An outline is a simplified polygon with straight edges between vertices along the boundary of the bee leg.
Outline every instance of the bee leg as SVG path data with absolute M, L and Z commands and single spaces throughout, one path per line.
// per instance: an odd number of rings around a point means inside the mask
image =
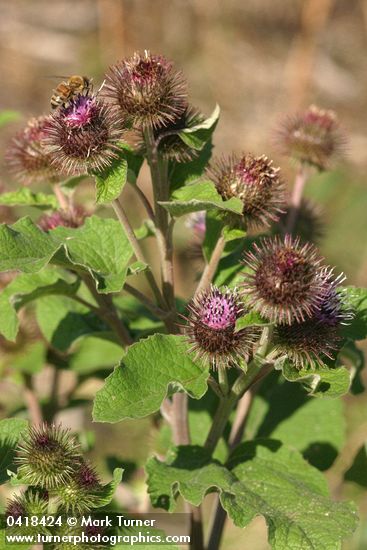
M 105 85 L 105 81 L 106 82 L 104 79 L 100 87 L 99 88 L 97 93 L 98 93 L 102 90 Z

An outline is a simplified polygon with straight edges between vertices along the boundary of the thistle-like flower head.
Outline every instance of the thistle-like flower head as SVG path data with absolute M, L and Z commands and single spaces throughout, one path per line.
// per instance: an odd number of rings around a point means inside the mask
M 263 239 L 260 245 L 254 245 L 255 252 L 248 252 L 245 257 L 245 262 L 250 269 L 249 273 L 244 274 L 243 290 L 248 296 L 249 304 L 265 318 L 275 323 L 286 324 L 303 321 L 312 316 L 315 310 L 320 307 L 326 292 L 324 281 L 323 269 L 320 265 L 322 260 L 314 246 L 310 244 L 301 244 L 299 238 L 293 239 L 288 234 L 282 242 L 279 237 Z
M 172 123 L 185 112 L 187 105 L 187 95 L 186 84 L 182 74 L 175 69 L 172 63 L 162 56 L 153 55 L 146 51 L 142 54 L 136 53 L 131 57 L 121 60 L 110 68 L 106 76 L 103 94 L 111 100 L 114 105 L 118 106 L 125 120 L 136 128 L 142 128 L 151 127 L 155 128 Z
M 222 290 L 212 285 L 209 290 L 204 291 L 192 300 L 188 306 L 189 311 L 187 333 L 192 344 L 192 350 L 206 361 L 210 361 L 213 368 L 220 366 L 228 366 L 242 359 L 247 360 L 250 355 L 257 336 L 257 332 L 248 328 L 236 332 L 235 328 L 236 322 L 245 311 L 239 294 L 236 290 L 231 290 L 226 288 Z
M 49 124 L 50 117 L 42 116 L 37 118 L 33 118 L 29 120 L 25 128 L 14 137 L 10 143 L 6 153 L 6 161 L 11 171 L 22 184 L 29 185 L 33 183 L 44 182 L 53 183 L 61 179 L 52 163 L 52 159 L 42 143 L 46 135 L 45 128 Z
M 18 472 L 19 476 L 28 484 L 38 486 L 50 490 L 64 484 L 70 479 L 72 474 L 76 467 L 80 462 L 80 452 L 78 446 L 68 430 L 64 429 L 60 426 L 44 424 L 39 427 L 30 428 L 21 445 L 19 445 L 18 454 L 16 460 L 19 465 Z
M 263 155 L 258 157 L 251 154 L 246 154 L 239 158 L 235 156 L 222 159 L 214 164 L 209 171 L 221 196 L 225 201 L 235 196 L 243 202 L 243 214 L 246 224 L 250 227 L 269 225 L 271 221 L 277 221 L 285 203 L 284 185 L 279 173 L 279 168 L 274 167 L 272 161 Z
M 185 129 L 191 128 L 200 123 L 204 120 L 204 116 L 196 109 L 191 106 L 188 106 L 183 113 L 172 121 L 167 123 L 166 126 L 157 128 L 154 131 L 154 136 L 155 140 L 158 145 L 158 150 L 164 158 L 178 162 L 188 162 L 193 160 L 198 155 L 198 151 L 190 147 L 182 141 L 178 135 L 178 132 Z
M 276 134 L 276 142 L 279 146 L 280 151 L 284 154 L 300 162 L 314 166 L 321 170 L 329 168 L 332 160 L 337 154 L 341 152 L 345 144 L 346 140 L 340 128 L 336 115 L 333 111 L 326 110 L 322 110 L 312 104 L 307 110 L 292 117 L 288 117 L 284 120 Z
M 5 511 L 5 516 L 8 517 L 12 517 L 15 519 L 19 518 L 19 517 L 27 515 L 27 513 L 25 503 L 22 497 L 23 496 L 16 496 L 9 500 L 8 499 L 7 505 Z
M 351 314 L 346 303 L 344 293 L 337 287 L 346 278 L 342 275 L 333 280 L 330 272 L 324 271 L 324 298 L 312 317 L 304 321 L 290 325 L 280 325 L 275 328 L 274 335 L 274 344 L 276 355 L 286 355 L 297 368 L 313 368 L 318 365 L 323 365 L 325 358 L 332 359 L 342 340 L 339 330 L 342 324 L 347 324 L 351 318 Z
M 92 466 L 83 460 L 80 464 L 77 470 L 76 469 L 75 479 L 80 487 L 86 489 L 96 489 L 99 485 L 99 478 L 96 472 Z
M 55 168 L 69 175 L 76 175 L 100 171 L 109 166 L 116 157 L 116 153 L 114 149 L 124 130 L 121 117 L 114 108 L 96 96 L 91 95 L 79 95 L 66 106 L 61 106 L 51 114 L 45 128 L 45 137 L 43 141 L 44 146 Z
M 34 488 L 30 488 L 22 494 L 14 497 L 8 501 L 5 513 L 7 517 L 11 516 L 15 519 L 21 516 L 42 515 L 46 514 L 48 506 L 48 498 L 44 498 L 44 494 Z
M 74 206 L 68 211 L 64 210 L 60 210 L 56 211 L 49 215 L 45 214 L 39 219 L 38 224 L 42 230 L 47 232 L 60 226 L 75 228 L 79 227 L 83 224 L 85 219 L 88 215 L 84 208 L 78 205 L 79 206 Z
M 60 486 L 56 489 L 56 493 L 62 506 L 67 512 L 78 513 L 87 512 L 93 508 L 98 498 L 98 490 L 101 488 L 98 476 L 93 467 L 83 460 L 78 464 L 75 468 L 72 478 L 66 483 Z

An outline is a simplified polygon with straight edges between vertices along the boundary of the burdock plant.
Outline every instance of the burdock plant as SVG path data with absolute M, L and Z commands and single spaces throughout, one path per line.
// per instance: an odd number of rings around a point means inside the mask
M 6 152 L 6 158 L 9 168 L 20 182 L 26 185 L 30 185 L 39 182 L 46 182 L 51 183 L 59 181 L 63 178 L 59 171 L 52 166 L 52 160 L 49 153 L 46 149 L 44 139 L 46 136 L 46 128 L 50 121 L 50 116 L 43 116 L 36 118 L 31 118 L 23 130 L 18 133 L 12 140 Z
M 105 96 L 111 99 L 113 105 L 117 106 L 127 122 L 136 128 L 157 128 L 173 124 L 180 119 L 187 109 L 187 92 L 185 80 L 182 73 L 175 68 L 172 62 L 160 55 L 155 55 L 146 51 L 142 53 L 135 53 L 132 57 L 124 59 L 112 66 L 107 73 L 104 87 L 102 91 Z
M 7 465 L 14 482 L 47 492 L 46 502 L 67 514 L 83 514 L 109 504 L 122 473 L 114 472 L 114 481 L 105 487 L 68 430 L 54 424 L 63 408 L 74 404 L 86 379 L 93 375 L 93 421 L 110 423 L 150 416 L 159 450 L 145 465 L 147 488 L 153 506 L 172 512 L 181 496 L 187 503 L 191 550 L 219 549 L 227 515 L 242 529 L 258 514 L 264 517 L 269 529 L 269 544 L 276 550 L 336 550 L 357 526 L 355 505 L 331 500 L 321 471 L 330 466 L 342 443 L 334 428 L 343 425 L 341 408 L 335 398 L 360 389 L 361 352 L 354 342 L 366 336 L 366 290 L 346 287 L 342 276 L 336 277 L 316 245 L 309 242 L 302 228 L 315 221 L 314 211 L 302 195 L 311 172 L 327 169 L 337 157 L 341 142 L 339 126 L 333 113 L 313 107 L 285 122 L 276 144 L 296 165 L 296 180 L 288 201 L 286 181 L 266 150 L 261 154 L 227 154 L 212 162 L 213 136 L 220 114 L 217 106 L 209 118 L 191 107 L 184 75 L 166 57 L 145 51 L 115 62 L 108 70 L 98 92 L 75 93 L 48 116 L 29 123 L 24 136 L 11 143 L 8 159 L 19 179 L 32 187 L 2 194 L 3 203 L 41 207 L 43 215 L 20 218 L 14 225 L 0 227 L 0 267 L 17 273 L 0 296 L 0 330 L 6 339 L 16 340 L 20 310 L 35 300 L 37 325 L 32 341 L 14 361 L 33 428 L 25 427 L 25 411 L 16 411 L 19 417 L 0 422 L 0 441 L 12 433 L 11 448 L 20 440 L 14 464 Z M 180 218 L 185 216 L 203 261 L 179 267 L 180 255 L 188 259 Z M 53 374 L 50 392 L 46 384 L 40 398 L 34 374 L 42 360 Z M 41 503 L 26 495 L 13 497 L 6 512 L 16 517 L 28 510 L 29 503 Z M 204 517 L 210 507 L 200 508 L 208 493 L 216 493 L 210 522 Z M 85 199 L 92 178 L 95 185 L 95 214 Z M 48 192 L 35 186 L 40 173 L 51 185 Z M 72 388 L 62 386 L 64 371 L 71 371 Z M 128 433 L 113 443 L 123 454 Z M 177 275 L 186 273 L 185 292 L 180 292 Z M 26 309 L 19 320 L 33 320 L 34 309 Z M 144 165 L 150 180 L 141 185 L 140 169 Z M 136 211 L 143 212 L 146 218 L 131 225 Z M 107 367 L 121 360 L 102 384 Z
M 79 95 L 66 106 L 62 106 L 49 116 L 44 128 L 44 137 L 42 144 L 53 166 L 65 174 L 76 175 L 97 171 L 109 166 L 116 156 L 115 147 L 118 140 L 122 138 L 123 128 L 121 118 L 114 108 L 107 104 L 102 100 L 93 95 Z
M 247 227 L 269 226 L 271 221 L 277 221 L 285 203 L 284 185 L 280 175 L 280 169 L 273 166 L 273 162 L 264 155 L 257 157 L 251 154 L 246 154 L 238 158 L 234 156 L 217 160 L 210 170 L 219 193 L 225 201 L 236 196 L 243 204 L 243 217 Z
M 298 238 L 293 240 L 288 234 L 283 241 L 277 238 L 261 240 L 259 245 L 254 245 L 255 250 L 246 253 L 245 263 L 251 270 L 244 275 L 243 290 L 247 293 L 250 305 L 265 318 L 278 324 L 290 324 L 295 321 L 300 321 L 310 317 L 315 310 L 320 307 L 325 295 L 326 290 L 324 282 L 324 268 L 322 264 L 322 259 L 315 248 L 309 244 L 301 244 Z
M 244 307 L 240 295 L 236 289 L 219 289 L 214 286 L 194 297 L 188 307 L 189 314 L 187 332 L 194 352 L 212 365 L 214 369 L 222 366 L 226 367 L 234 365 L 243 359 L 247 360 L 252 353 L 252 349 L 257 337 L 256 331 L 251 327 L 236 331 L 236 322 L 244 313 Z
M 29 485 L 23 493 L 14 496 L 8 501 L 4 516 L 13 518 L 14 522 L 8 522 L 9 526 L 22 524 L 15 522 L 18 518 L 29 516 L 37 516 L 41 517 L 53 511 L 59 514 L 86 514 L 108 503 L 112 496 L 111 489 L 115 482 L 103 486 L 97 473 L 93 466 L 84 458 L 80 448 L 71 432 L 60 425 L 46 424 L 36 427 L 30 427 L 23 433 L 16 450 L 15 464 L 18 464 L 17 479 L 24 485 Z M 121 474 L 117 471 L 117 478 L 121 479 Z
M 16 461 L 19 465 L 18 472 L 25 482 L 31 485 L 39 486 L 45 489 L 53 489 L 69 480 L 80 456 L 78 447 L 74 439 L 70 436 L 69 431 L 64 429 L 60 426 L 46 424 L 39 427 L 35 427 L 31 428 L 19 447 L 19 449 Z

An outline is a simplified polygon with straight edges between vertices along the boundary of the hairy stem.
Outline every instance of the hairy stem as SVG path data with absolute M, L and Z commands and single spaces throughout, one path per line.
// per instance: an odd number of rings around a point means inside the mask
M 34 389 L 32 376 L 27 374 L 25 376 L 25 383 L 23 392 L 24 394 L 24 399 L 26 403 L 29 414 L 31 424 L 34 426 L 40 426 L 43 422 L 43 413 L 37 396 Z
M 127 283 L 124 284 L 124 290 L 139 300 L 142 304 L 146 306 L 146 308 L 158 318 L 164 320 L 168 316 L 168 312 L 161 308 L 155 305 L 150 299 L 137 289 L 133 287 Z
M 127 216 L 123 207 L 119 199 L 115 199 L 112 204 L 117 217 L 120 222 L 129 241 L 132 247 L 137 260 L 143 263 L 147 263 L 144 256 L 139 243 L 131 226 Z M 153 274 L 148 267 L 148 269 L 144 273 L 159 304 L 163 303 L 162 302 L 162 296 Z
M 63 192 L 59 184 L 54 184 L 53 189 L 55 195 L 58 201 L 61 208 L 61 209 L 66 210 L 70 209 L 69 208 L 69 203 L 67 198 Z
M 195 292 L 195 296 L 199 294 L 209 286 L 215 274 L 225 246 L 225 240 L 223 236 L 220 236 L 212 253 L 211 257 L 209 261 L 206 265 L 203 272 L 198 285 Z
M 161 266 L 162 291 L 167 310 L 172 314 L 164 320 L 168 331 L 176 334 L 179 330 L 176 323 L 176 309 L 174 289 L 173 252 L 173 232 L 174 220 L 170 218 L 168 213 L 159 202 L 169 200 L 169 185 L 167 169 L 167 163 L 160 157 L 152 128 L 147 128 L 144 133 L 148 163 L 150 168 L 152 181 L 154 202 L 154 213 L 157 243 L 160 256 Z M 172 400 L 170 417 L 175 445 L 186 445 L 190 443 L 190 438 L 188 420 L 188 398 L 186 393 L 174 393 Z M 201 508 L 188 507 L 190 514 L 190 528 L 191 542 L 190 549 L 195 550 L 203 550 L 203 533 L 201 513 Z
M 170 222 L 168 212 L 160 205 L 160 201 L 165 201 L 169 199 L 169 185 L 167 175 L 167 163 L 160 158 L 152 129 L 148 128 L 144 133 L 146 145 L 148 163 L 150 168 L 152 180 L 154 201 L 156 234 L 162 269 L 162 283 L 163 295 L 169 309 L 175 309 L 174 290 L 173 253 L 172 232 L 173 226 Z
M 148 199 L 142 190 L 137 184 L 131 185 L 139 197 L 141 201 L 144 206 L 150 220 L 151 219 L 154 223 L 155 221 L 155 217 L 153 209 Z
M 229 385 L 226 367 L 220 366 L 218 369 L 218 377 L 219 387 L 221 391 L 222 396 L 227 396 L 229 392 Z
M 95 283 L 90 276 L 83 274 L 81 277 L 99 306 L 96 312 L 111 328 L 115 333 L 124 347 L 131 345 L 133 340 L 125 326 L 119 317 L 110 295 L 99 294 L 95 287 Z
M 231 412 L 237 401 L 238 404 L 236 414 L 229 438 L 229 447 L 231 451 L 241 442 L 248 413 L 252 403 L 253 393 L 253 386 L 269 373 L 272 367 L 262 364 L 261 358 L 265 357 L 269 347 L 273 330 L 272 326 L 266 326 L 263 331 L 256 357 L 249 363 L 247 372 L 242 374 L 236 381 L 227 397 L 221 400 L 220 404 L 214 419 L 212 428 L 208 436 L 205 446 L 213 452 L 224 430 Z M 220 503 L 219 496 L 217 496 L 214 502 L 208 541 L 207 550 L 218 550 L 219 548 L 227 516 Z
M 248 413 L 252 403 L 253 394 L 251 390 L 248 390 L 242 397 L 239 401 L 237 406 L 236 413 L 232 426 L 229 438 L 229 446 L 231 450 L 240 443 L 243 434 Z
M 190 442 L 189 428 L 188 423 L 187 412 L 188 402 L 188 398 L 186 393 L 182 392 L 183 393 L 174 393 L 172 400 L 172 420 L 173 440 L 176 445 L 188 445 Z
M 240 375 L 235 382 L 232 387 L 228 392 L 220 401 L 218 408 L 214 417 L 213 422 L 204 446 L 207 449 L 212 452 L 216 449 L 217 444 L 223 433 L 231 413 L 236 403 L 248 388 L 251 382 L 258 372 L 259 368 L 257 364 L 250 364 L 247 372 Z
M 53 423 L 55 416 L 58 412 L 60 407 L 59 398 L 60 375 L 61 373 L 59 369 L 55 365 L 53 366 L 52 381 L 50 391 L 47 403 L 44 409 L 44 417 L 47 423 Z
M 298 170 L 296 176 L 291 198 L 289 213 L 286 221 L 285 232 L 290 234 L 294 231 L 297 220 L 299 213 L 304 189 L 307 179 L 307 173 L 305 167 L 301 165 Z
M 228 441 L 230 450 L 232 450 L 241 442 L 246 422 L 251 405 L 253 401 L 253 393 L 251 388 L 241 398 L 238 403 L 236 413 Z M 213 507 L 214 512 L 212 516 L 211 523 L 209 530 L 210 534 L 208 544 L 208 550 L 217 550 L 220 546 L 222 536 L 226 520 L 227 515 L 220 502 L 219 495 L 216 495 Z

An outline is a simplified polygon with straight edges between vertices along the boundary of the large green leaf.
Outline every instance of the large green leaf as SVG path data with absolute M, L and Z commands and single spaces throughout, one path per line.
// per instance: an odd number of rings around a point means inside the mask
M 105 204 L 111 202 L 119 197 L 127 180 L 128 167 L 126 159 L 121 155 L 118 159 L 114 160 L 112 164 L 102 172 L 95 176 L 96 188 L 96 204 Z
M 226 201 L 223 200 L 221 196 L 217 191 L 213 182 L 206 180 L 187 185 L 173 192 L 169 201 L 159 203 L 173 216 L 178 217 L 193 212 L 205 210 L 207 211 L 214 210 L 218 210 L 242 215 L 243 205 L 240 199 L 234 197 Z
M 212 459 L 206 449 L 191 446 L 181 447 L 164 463 L 155 458 L 149 460 L 147 464 L 148 486 L 153 506 L 173 511 L 178 493 L 193 505 L 199 505 L 208 492 L 217 491 L 220 495 L 221 504 L 238 527 L 245 527 L 258 515 L 262 515 L 267 521 L 269 542 L 274 550 L 334 550 L 339 547 L 343 538 L 352 534 L 358 520 L 354 506 L 346 503 L 336 503 L 330 500 L 326 481 L 320 472 L 308 464 L 296 450 L 290 449 L 273 440 L 261 440 L 243 444 L 236 450 L 227 467 Z
M 342 539 L 352 534 L 359 522 L 355 506 L 351 503 L 336 502 L 330 501 L 327 483 L 323 475 L 305 461 L 297 451 L 281 445 L 279 449 L 261 442 L 251 442 L 240 445 L 231 461 L 232 472 L 240 481 L 233 487 L 235 496 L 227 492 L 222 495 L 222 504 L 237 526 L 244 527 L 253 516 L 259 513 L 264 516 L 268 526 L 268 534 L 269 542 L 274 550 L 307 550 L 334 550 L 340 546 Z
M 185 144 L 194 149 L 199 151 L 203 149 L 205 145 L 211 137 L 215 129 L 218 122 L 220 113 L 220 109 L 217 104 L 212 114 L 208 118 L 192 127 L 184 129 L 178 132 L 179 137 Z
M 96 281 L 97 290 L 101 293 L 107 293 L 120 291 L 124 284 L 128 271 L 128 265 L 133 255 L 132 248 L 121 226 L 115 219 L 103 219 L 96 216 L 92 216 L 87 218 L 83 226 L 78 228 L 58 227 L 48 233 L 42 231 L 27 217 L 20 220 L 12 226 L 0 225 L 0 271 L 16 269 L 29 273 L 34 273 L 39 271 L 52 260 L 56 263 L 60 263 L 66 267 L 73 265 L 88 271 Z M 63 257 L 61 252 L 55 253 L 62 247 L 65 251 Z
M 22 187 L 16 191 L 0 194 L 0 204 L 10 206 L 31 206 L 36 207 L 42 209 L 57 209 L 59 205 L 56 198 L 54 194 L 47 194 L 40 192 L 35 193 L 31 191 L 28 187 Z
M 12 464 L 15 453 L 15 449 L 21 434 L 28 426 L 28 422 L 24 419 L 12 418 L 8 419 L 0 420 L 0 484 L 1 484 L 8 480 L 7 470 Z
M 343 446 L 345 437 L 345 420 L 342 400 L 338 399 L 314 399 L 308 398 L 305 404 L 296 410 L 293 415 L 279 423 L 271 433 L 271 437 L 280 440 L 285 444 L 293 447 L 303 453 L 303 455 L 310 462 L 319 469 L 324 470 L 330 467 L 336 458 L 338 453 Z
M 211 156 L 213 147 L 210 139 L 196 158 L 190 162 L 184 163 L 171 162 L 169 169 L 169 176 L 171 189 L 172 191 L 180 187 L 199 180 L 203 175 Z
M 89 374 L 98 370 L 113 367 L 122 358 L 123 350 L 120 344 L 106 340 L 102 340 L 95 336 L 86 336 L 81 340 L 77 349 L 70 360 L 70 369 L 80 374 Z
M 178 493 L 182 495 L 185 500 L 196 506 L 200 505 L 207 493 L 212 491 L 230 490 L 232 482 L 236 481 L 230 471 L 216 460 L 212 459 L 209 452 L 202 447 L 191 445 L 172 449 L 168 455 L 166 462 L 162 462 L 154 457 L 148 460 L 146 466 L 148 490 L 153 507 L 159 507 L 171 512 L 175 510 Z
M 107 326 L 103 324 L 99 317 L 87 307 L 66 296 L 48 296 L 37 301 L 36 316 L 41 331 L 46 340 L 54 347 L 62 351 L 67 351 L 74 342 L 83 336 L 97 334 L 101 337 L 111 338 L 112 337 Z
M 93 416 L 94 420 L 102 422 L 117 422 L 126 418 L 140 418 L 157 411 L 167 394 L 171 384 L 179 385 L 192 396 L 198 399 L 204 394 L 207 388 L 206 380 L 208 376 L 208 370 L 194 363 L 188 352 L 189 347 L 184 338 L 180 336 L 156 334 L 129 347 L 126 355 L 122 358 L 121 363 L 106 380 L 103 388 L 97 392 L 94 403 Z
M 309 396 L 301 385 L 290 383 L 275 372 L 268 376 L 255 396 L 247 418 L 245 431 L 243 439 L 266 438 L 278 439 L 301 452 L 306 459 L 314 466 L 322 470 L 328 469 L 333 463 L 344 444 L 345 438 L 345 422 L 343 401 L 339 399 L 316 399 Z
M 32 221 L 28 216 L 21 219 L 11 226 L 4 224 L 0 226 L 0 271 L 16 270 L 20 270 L 27 273 L 34 273 L 41 270 L 50 260 L 62 243 L 55 242 L 50 235 L 40 230 Z
M 53 239 L 65 244 L 67 256 L 71 263 L 88 270 L 96 282 L 97 288 L 100 293 L 118 292 L 122 289 L 127 275 L 128 265 L 133 255 L 133 250 L 121 226 L 115 219 L 103 219 L 96 216 L 92 216 L 87 218 L 83 226 L 75 229 L 63 227 L 59 227 L 51 232 Z
M 21 274 L 8 284 L 0 295 L 0 332 L 8 340 L 14 341 L 18 332 L 19 324 L 17 313 L 23 306 L 33 300 L 46 296 L 58 294 L 67 295 L 72 295 L 76 293 L 79 285 L 78 281 L 71 283 L 62 278 L 56 271 L 48 268 L 37 273 L 31 274 Z
M 325 366 L 321 366 L 311 369 L 304 368 L 299 370 L 294 367 L 289 361 L 285 360 L 275 364 L 275 368 L 281 369 L 284 377 L 291 382 L 301 382 L 308 390 L 311 395 L 318 397 L 331 397 L 336 398 L 348 393 L 351 385 L 351 374 L 346 367 L 329 368 Z
M 135 184 L 141 166 L 144 158 L 135 154 L 132 150 L 130 146 L 125 143 L 121 142 L 118 144 L 121 149 L 117 157 L 109 167 L 95 175 L 96 189 L 96 200 L 97 204 L 105 204 L 111 202 L 119 197 L 128 179 L 131 183 Z

